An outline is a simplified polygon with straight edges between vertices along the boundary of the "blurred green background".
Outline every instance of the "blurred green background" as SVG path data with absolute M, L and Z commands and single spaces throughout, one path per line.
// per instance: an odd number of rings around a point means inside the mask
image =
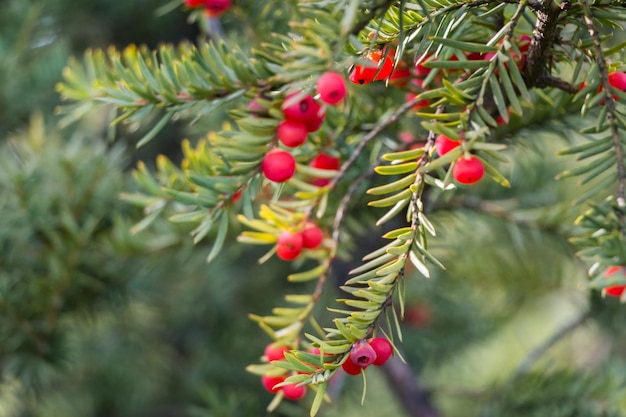
M 53 416 L 92 417 L 261 416 L 272 397 L 263 390 L 258 378 L 244 371 L 247 364 L 257 362 L 269 338 L 247 317 L 248 313 L 267 314 L 293 288 L 284 280 L 289 266 L 276 260 L 258 267 L 259 251 L 230 243 L 216 262 L 206 265 L 208 243 L 193 247 L 187 231 L 163 220 L 136 236 L 128 231 L 143 213 L 119 200 L 119 193 L 134 189 L 130 172 L 138 159 L 150 165 L 159 153 L 177 159 L 181 139 L 202 137 L 212 120 L 189 128 L 181 123 L 168 127 L 155 141 L 137 151 L 134 146 L 141 132 L 119 127 L 112 142 L 107 125 L 110 115 L 100 114 L 64 129 L 56 127 L 59 98 L 54 88 L 68 59 L 88 48 L 197 40 L 201 33 L 180 7 L 159 15 L 161 4 L 145 0 L 131 2 L 50 0 L 0 1 L 0 305 L 0 417 Z M 576 259 L 568 241 L 577 209 L 569 202 L 582 192 L 573 181 L 554 182 L 554 176 L 573 161 L 554 156 L 560 147 L 577 139 L 574 132 L 585 122 L 577 116 L 530 113 L 501 131 L 499 139 L 511 145 L 505 170 L 514 186 L 508 190 L 488 181 L 470 191 L 431 196 L 431 219 L 439 231 L 431 247 L 448 268 L 427 280 L 408 274 L 403 353 L 420 384 L 432 391 L 432 400 L 442 416 L 617 416 L 626 412 L 624 308 L 616 301 L 585 290 L 586 266 Z M 334 403 L 323 407 L 322 417 L 407 416 L 380 369 L 368 370 L 367 397 L 361 406 L 361 378 L 340 378 Z M 285 26 L 292 3 L 268 2 L 239 3 L 223 20 L 225 30 L 240 41 Z M 561 329 L 576 327 L 536 361 L 525 361 L 530 353 Z M 307 416 L 311 397 L 297 403 L 284 402 L 273 415 Z M 337 292 L 330 281 L 327 297 L 332 300 Z M 377 234 L 361 237 L 375 243 Z

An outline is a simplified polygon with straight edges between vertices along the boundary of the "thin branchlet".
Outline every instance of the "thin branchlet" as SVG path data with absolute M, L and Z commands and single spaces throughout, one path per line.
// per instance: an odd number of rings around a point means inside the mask
M 594 53 L 600 74 L 602 89 L 603 87 L 605 106 L 607 111 L 606 118 L 610 131 L 616 158 L 617 174 L 618 180 L 616 200 L 617 206 L 619 207 L 622 224 L 624 219 L 624 209 L 626 209 L 626 167 L 624 163 L 624 156 L 621 142 L 619 136 L 619 130 L 615 110 L 615 100 L 611 92 L 611 86 L 609 82 L 607 64 L 602 48 L 600 36 L 598 31 L 594 23 L 591 10 L 587 1 L 580 1 L 584 14 L 584 20 L 590 35 L 593 41 Z

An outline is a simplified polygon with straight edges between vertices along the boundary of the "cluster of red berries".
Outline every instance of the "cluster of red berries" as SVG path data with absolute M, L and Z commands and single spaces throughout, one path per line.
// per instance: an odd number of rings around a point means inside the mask
M 309 133 L 317 131 L 323 123 L 326 113 L 324 107 L 312 95 L 295 92 L 286 97 L 281 107 L 284 118 L 278 125 L 276 134 L 281 144 L 287 148 L 297 148 L 305 143 Z M 291 153 L 283 149 L 275 148 L 266 154 L 262 162 L 261 169 L 267 179 L 279 183 L 284 182 L 292 178 L 296 170 L 296 161 Z M 326 72 L 317 81 L 317 93 L 321 102 L 327 105 L 335 105 L 343 101 L 348 91 L 343 76 L 335 72 Z M 328 162 L 318 161 L 321 169 L 336 169 L 333 161 L 327 168 Z
M 282 383 L 288 378 L 284 375 L 274 376 L 263 375 L 261 379 L 262 384 L 267 391 L 275 394 L 279 392 L 282 392 L 285 398 L 292 400 L 298 400 L 302 398 L 306 395 L 307 388 L 303 385 L 293 384 L 289 384 L 278 387 L 275 386 Z M 284 346 L 275 346 L 272 344 L 268 344 L 265 349 L 265 356 L 268 362 L 284 359 L 284 353 L 290 350 Z
M 617 285 L 608 287 L 603 290 L 607 296 L 618 297 L 622 297 L 626 289 L 626 285 L 622 284 L 623 285 Z M 626 267 L 622 266 L 610 266 L 604 274 L 605 277 L 609 277 L 617 273 L 621 273 L 626 276 Z
M 324 238 L 324 234 L 317 224 L 311 221 L 305 223 L 304 227 L 300 231 L 293 232 L 286 230 L 282 231 L 278 238 L 276 253 L 279 258 L 283 260 L 290 261 L 296 259 L 301 253 L 303 249 L 315 249 L 321 246 Z
M 231 6 L 231 0 L 184 0 L 185 5 L 190 8 L 204 8 L 207 16 L 212 17 L 217 17 L 229 10 Z
M 349 354 L 347 359 L 342 364 L 342 369 L 347 373 L 351 375 L 358 375 L 370 365 L 380 366 L 386 363 L 393 353 L 393 346 L 386 338 L 376 337 L 368 340 L 360 340 L 354 343 Z
M 613 72 L 608 74 L 608 80 L 610 85 L 614 88 L 621 91 L 626 92 L 626 73 L 622 72 Z M 587 84 L 583 81 L 580 86 L 580 90 L 584 89 Z M 597 91 L 598 93 L 602 91 L 603 87 L 600 85 Z M 613 99 L 617 99 L 617 95 L 613 95 Z
M 481 160 L 475 156 L 465 154 L 455 161 L 452 174 L 454 178 L 459 182 L 465 184 L 471 184 L 480 180 L 484 175 L 485 171 L 484 166 Z M 438 155 L 442 156 L 459 146 L 460 146 L 460 142 L 451 139 L 442 134 L 435 139 L 435 149 Z

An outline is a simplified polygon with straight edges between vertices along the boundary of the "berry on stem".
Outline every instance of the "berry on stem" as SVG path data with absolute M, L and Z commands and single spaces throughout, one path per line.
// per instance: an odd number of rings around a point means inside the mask
M 475 183 L 483 177 L 484 173 L 484 166 L 481 160 L 471 154 L 469 157 L 461 156 L 454 165 L 453 170 L 453 177 L 459 182 L 465 184 L 470 184 Z
M 192 8 L 198 8 L 204 6 L 205 0 L 184 0 L 184 3 L 187 7 Z
M 604 291 L 607 296 L 617 297 L 621 297 L 624 292 L 626 288 L 626 285 L 622 284 L 623 285 L 618 285 L 607 287 Z M 622 266 L 610 266 L 604 274 L 605 277 L 609 277 L 617 273 L 626 274 L 626 268 Z
M 313 222 L 307 222 L 301 232 L 303 240 L 303 247 L 309 249 L 314 249 L 318 247 L 322 244 L 324 237 L 322 230 Z
M 288 231 L 283 231 L 278 238 L 277 249 L 276 253 L 279 258 L 286 261 L 290 261 L 298 257 L 302 251 L 303 245 L 303 238 L 301 233 L 292 233 Z
M 288 95 L 285 99 L 282 105 L 282 110 L 286 119 L 305 123 L 310 120 L 316 118 L 320 108 L 320 104 L 316 102 L 312 96 L 308 94 L 304 95 L 299 92 L 295 92 Z
M 265 348 L 264 353 L 268 361 L 271 362 L 276 360 L 280 360 L 284 359 L 284 353 L 290 350 L 285 346 L 276 346 L 273 344 L 268 344 Z
M 373 362 L 373 365 L 380 366 L 387 362 L 387 361 L 393 352 L 393 347 L 389 341 L 385 338 L 378 337 L 372 338 L 369 342 L 370 346 L 372 347 L 376 354 L 376 358 Z
M 334 170 L 339 170 L 340 166 L 340 159 L 324 152 L 321 152 L 311 160 L 310 165 L 311 167 L 319 169 Z M 322 187 L 327 185 L 330 183 L 330 179 L 326 178 L 317 178 L 312 181 L 315 186 Z
M 306 125 L 300 122 L 289 120 L 284 120 L 278 125 L 277 130 L 277 135 L 279 139 L 284 145 L 288 147 L 293 148 L 300 146 L 306 141 L 308 135 L 308 131 Z
M 279 392 L 282 388 L 283 387 L 277 387 L 275 388 L 276 385 L 281 383 L 285 381 L 286 377 L 282 376 L 273 377 L 264 375 L 261 379 L 262 384 L 267 391 L 271 393 L 275 393 Z
M 219 16 L 227 11 L 231 6 L 231 0 L 204 0 L 204 5 L 206 9 L 206 14 L 210 17 L 214 18 Z
M 341 102 L 346 97 L 347 89 L 344 77 L 338 73 L 334 72 L 326 72 L 318 79 L 317 86 L 317 91 L 320 96 L 320 100 L 329 105 L 335 105 Z
M 299 400 L 303 398 L 306 394 L 306 386 L 302 385 L 293 384 L 289 384 L 282 387 L 281 388 L 283 392 L 286 399 L 293 400 Z
M 435 148 L 439 156 L 443 156 L 455 148 L 460 146 L 460 142 L 451 139 L 445 135 L 441 134 L 435 139 Z
M 266 154 L 261 163 L 261 169 L 267 179 L 271 181 L 282 183 L 288 180 L 295 174 L 296 164 L 294 157 L 289 152 L 279 149 L 274 149 Z
M 376 353 L 372 346 L 368 342 L 364 340 L 360 340 L 355 342 L 350 352 L 350 360 L 356 365 L 362 367 L 366 367 L 373 363 L 377 359 Z
M 608 80 L 611 86 L 616 89 L 622 91 L 626 91 L 626 73 L 622 72 L 613 72 L 609 74 L 608 75 Z M 614 96 L 614 98 L 618 98 L 616 97 Z
M 360 374 L 363 369 L 366 367 L 362 367 L 356 364 L 349 358 L 347 360 L 342 363 L 342 368 L 347 374 L 352 375 L 356 375 Z
M 318 130 L 321 126 L 325 118 L 326 114 L 325 110 L 317 101 L 313 101 L 312 105 L 313 109 L 312 116 L 308 119 L 303 122 L 306 127 L 308 132 L 314 132 Z

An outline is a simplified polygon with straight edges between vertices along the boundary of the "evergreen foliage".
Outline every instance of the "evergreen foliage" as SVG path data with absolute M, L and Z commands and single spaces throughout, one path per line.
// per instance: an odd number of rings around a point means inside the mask
M 552 347 L 585 323 L 609 321 L 619 313 L 597 298 L 611 286 L 626 284 L 625 274 L 604 275 L 610 267 L 626 265 L 625 237 L 626 191 L 624 86 L 610 78 L 622 68 L 625 9 L 619 1 L 485 0 L 307 1 L 238 3 L 219 20 L 193 10 L 190 15 L 209 33 L 195 44 L 93 48 L 68 63 L 57 89 L 63 99 L 61 126 L 107 113 L 113 126 L 142 127 L 146 133 L 137 146 L 147 145 L 175 120 L 211 130 L 203 138 L 182 141 L 182 160 L 159 154 L 153 168 L 141 161 L 132 173 L 137 190 L 123 185 L 119 151 L 77 138 L 63 144 L 46 136 L 37 122 L 0 167 L 5 190 L 0 246 L 7 255 L 0 273 L 8 319 L 0 327 L 7 341 L 0 349 L 7 370 L 24 384 L 31 365 L 20 367 L 19 359 L 28 354 L 47 364 L 59 364 L 64 354 L 60 319 L 91 311 L 119 292 L 124 294 L 155 251 L 189 252 L 188 243 L 199 246 L 210 265 L 223 265 L 233 256 L 232 241 L 264 248 L 257 265 L 239 265 L 239 269 L 272 267 L 282 233 L 299 234 L 313 221 L 325 231 L 321 245 L 304 249 L 282 272 L 289 285 L 275 297 L 259 297 L 249 315 L 276 345 L 289 348 L 282 360 L 270 361 L 258 351 L 246 369 L 257 376 L 286 377 L 280 387 L 299 384 L 315 391 L 304 405 L 315 416 L 335 394 L 337 381 L 357 342 L 376 336 L 390 339 L 397 358 L 407 358 L 435 395 L 413 395 L 423 415 L 619 415 L 625 411 L 617 395 L 624 383 L 609 370 L 596 374 L 577 369 L 539 373 L 537 362 L 559 365 Z M 359 68 L 366 74 L 369 64 L 372 78 L 349 84 L 347 98 L 337 106 L 323 106 L 323 121 L 302 146 L 289 148 L 276 138 L 276 129 L 286 117 L 284 109 L 315 93 L 319 76 L 333 70 L 350 79 Z M 267 180 L 263 160 L 274 149 L 285 149 L 296 159 L 296 175 L 281 183 Z M 493 351 L 497 379 L 479 365 L 481 348 L 502 344 L 518 331 L 528 339 L 525 353 Z M 331 284 L 339 260 L 353 259 L 364 235 L 376 233 L 384 241 Z M 454 169 L 472 155 L 489 177 L 472 186 L 462 184 Z M 248 406 L 215 399 L 221 388 L 207 388 L 207 409 L 197 408 L 194 414 L 235 413 Z M 155 367 L 155 380 L 164 383 L 176 372 L 161 362 L 170 355 L 156 348 L 140 367 Z M 267 408 L 288 415 L 298 414 L 280 389 Z M 550 315 L 550 305 L 561 307 L 531 334 L 520 330 L 530 315 Z M 413 315 L 416 303 L 427 303 L 435 319 L 427 330 Z M 310 163 L 322 151 L 340 159 L 338 169 L 322 169 Z M 406 85 L 383 72 L 387 62 L 396 70 L 409 69 L 413 75 Z M 164 395 L 157 382 L 138 393 L 138 404 Z M 200 355 L 206 339 L 192 337 L 182 350 Z M 459 145 L 444 153 L 436 145 L 442 134 Z M 128 309 L 140 321 L 151 309 L 130 302 Z M 176 295 L 197 300 L 192 293 L 194 272 L 188 270 L 190 283 Z M 133 386 L 133 378 L 120 369 L 110 377 Z M 143 209 L 143 217 L 130 226 L 131 204 Z M 253 299 L 255 285 L 244 275 L 241 289 Z M 137 410 L 119 405 L 117 397 L 107 403 L 122 414 Z M 174 314 L 182 303 L 177 300 L 162 310 Z M 216 293 L 227 294 L 227 286 L 217 278 Z M 469 385 L 470 395 L 448 395 Z M 104 316 L 104 324 L 118 326 L 116 319 Z M 84 403 L 85 416 L 98 407 Z M 163 335 L 145 337 L 158 345 Z M 621 333 L 614 330 L 616 347 L 621 343 Z M 78 346 L 88 344 L 77 331 Z M 155 277 L 162 289 L 173 289 Z

